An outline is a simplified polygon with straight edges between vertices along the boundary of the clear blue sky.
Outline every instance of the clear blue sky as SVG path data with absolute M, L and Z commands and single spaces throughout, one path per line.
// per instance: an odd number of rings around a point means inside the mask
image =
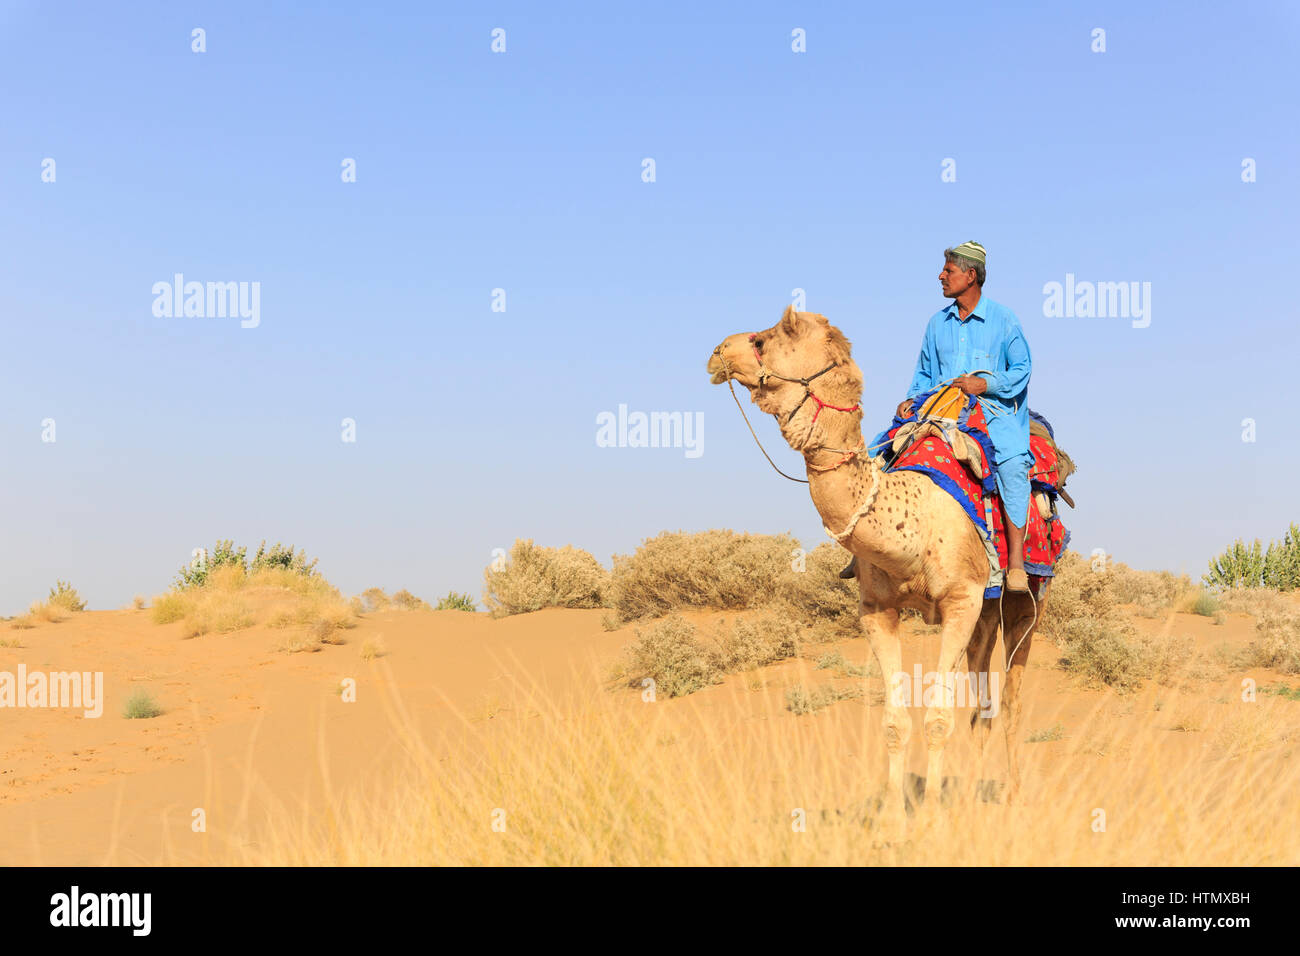
M 1291 486 L 1300 462 L 1294 419 L 1300 166 L 1296 87 L 1300 16 L 1285 3 L 889 4 L 297 3 L 0 4 L 0 309 L 4 319 L 0 613 L 13 614 L 66 578 L 99 608 L 163 590 L 192 549 L 220 537 L 301 545 L 347 593 L 375 584 L 434 597 L 453 589 L 480 595 L 482 567 L 517 537 L 587 548 L 604 562 L 664 529 L 792 531 L 811 547 L 826 538 L 805 491 L 770 472 L 723 389 L 709 386 L 703 364 L 722 336 L 774 323 L 796 287 L 849 336 L 866 375 L 867 432 L 882 426 L 907 386 L 926 318 L 943 304 L 936 281 L 943 247 L 974 238 L 990 250 L 986 293 L 1020 315 L 1035 358 L 1030 405 L 1050 417 L 1080 466 L 1068 521 L 1080 551 L 1101 546 L 1132 565 L 1202 573 L 1208 558 L 1237 536 L 1277 537 L 1298 515 Z M 261 326 L 242 330 L 237 319 L 153 317 L 151 287 L 178 272 L 193 280 L 261 282 Z M 1044 318 L 1042 286 L 1070 273 L 1082 280 L 1151 282 L 1151 325 L 1140 330 L 1123 318 Z M 596 416 L 623 403 L 633 410 L 703 412 L 705 451 L 596 447 Z M 342 418 L 357 420 L 357 443 L 340 441 Z M 192 28 L 206 29 L 207 52 L 191 53 Z M 1241 419 L 1256 419 L 1257 442 L 1242 443 Z M 1257 183 L 1240 181 L 1244 157 L 1257 161 Z M 339 179 L 345 157 L 357 160 L 357 183 Z M 495 27 L 506 29 L 507 53 L 490 52 Z M 807 53 L 791 52 L 792 29 L 806 30 Z M 641 182 L 642 158 L 656 160 L 657 182 Z M 940 182 L 946 157 L 957 160 L 957 182 Z M 56 183 L 40 181 L 44 158 L 56 160 Z M 767 419 L 759 428 L 797 466 Z M 506 289 L 507 312 L 490 311 L 496 287 Z M 45 418 L 56 420 L 57 442 L 41 442 Z M 1096 27 L 1106 30 L 1106 53 L 1091 52 Z

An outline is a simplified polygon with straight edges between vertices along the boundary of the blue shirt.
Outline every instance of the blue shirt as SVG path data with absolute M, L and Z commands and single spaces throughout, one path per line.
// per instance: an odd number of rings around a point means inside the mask
M 1029 451 L 1029 425 L 1027 391 L 1031 373 L 1031 354 L 1018 320 L 1008 308 L 982 296 L 965 321 L 960 318 L 956 302 L 936 313 L 929 320 L 912 382 L 907 397 L 912 398 L 958 376 L 978 372 L 988 383 L 987 391 L 979 396 L 994 407 L 992 412 L 986 406 L 985 413 L 998 464 Z

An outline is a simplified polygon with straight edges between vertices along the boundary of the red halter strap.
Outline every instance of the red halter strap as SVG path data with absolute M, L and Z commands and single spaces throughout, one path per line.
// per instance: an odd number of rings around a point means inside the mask
M 838 363 L 832 363 L 820 371 L 805 378 L 791 378 L 766 369 L 756 342 L 758 333 L 751 333 L 749 337 L 759 369 L 759 384 L 762 385 L 767 377 L 773 377 L 786 381 L 801 384 L 805 387 L 805 395 L 787 417 L 787 425 L 807 399 L 811 398 L 817 407 L 813 417 L 814 424 L 824 408 L 845 412 L 860 411 L 860 402 L 848 407 L 836 406 L 824 401 L 813 393 L 810 382 L 835 368 Z

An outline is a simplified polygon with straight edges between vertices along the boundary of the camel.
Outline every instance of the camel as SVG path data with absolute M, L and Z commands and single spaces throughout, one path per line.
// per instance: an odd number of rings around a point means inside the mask
M 899 624 L 900 609 L 915 608 L 927 623 L 941 623 L 941 646 L 935 672 L 949 676 L 965 651 L 970 673 L 987 674 L 999 631 L 999 600 L 983 598 L 990 569 L 979 531 L 957 502 L 922 473 L 883 471 L 863 447 L 860 400 L 864 381 L 845 336 L 822 315 L 788 309 L 777 324 L 763 332 L 732 334 L 713 351 L 707 366 L 713 385 L 733 381 L 750 390 L 753 403 L 762 411 L 775 416 L 786 442 L 804 455 L 810 494 L 828 532 L 857 558 L 861 625 L 889 687 L 883 723 L 889 763 L 884 809 L 885 828 L 905 828 L 904 764 L 912 723 L 904 697 Z M 1005 801 L 1017 801 L 1021 785 L 1017 743 L 1021 716 L 1020 689 L 1043 599 L 1036 608 L 1030 595 L 1007 592 L 1001 608 L 1008 659 L 998 716 L 1004 729 L 1008 766 Z M 945 699 L 926 709 L 923 723 L 928 750 L 925 792 L 936 806 L 942 789 L 944 748 L 955 727 L 951 684 Z M 970 723 L 982 758 L 994 718 L 980 717 L 978 708 Z

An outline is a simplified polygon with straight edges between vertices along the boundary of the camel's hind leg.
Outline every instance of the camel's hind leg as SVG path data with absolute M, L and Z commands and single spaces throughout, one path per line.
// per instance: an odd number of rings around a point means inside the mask
M 911 731 L 911 718 L 908 712 L 905 689 L 899 685 L 904 680 L 899 631 L 899 614 L 896 608 L 879 609 L 868 605 L 864 597 L 860 610 L 862 628 L 870 643 L 878 665 L 886 684 L 885 714 L 883 723 L 889 762 L 888 780 L 883 817 L 887 838 L 901 841 L 905 830 L 905 809 L 903 787 L 906 750 Z
M 996 603 L 986 602 L 975 628 L 967 653 L 967 669 L 976 679 L 974 700 L 976 705 L 972 711 L 970 720 L 976 755 L 976 771 L 973 775 L 973 787 L 978 788 L 985 761 L 987 746 L 996 712 L 993 708 L 992 694 L 996 690 L 990 675 L 990 666 L 998 635 L 999 618 Z
M 942 629 L 940 651 L 936 670 L 943 684 L 931 691 L 939 699 L 927 707 L 924 722 L 925 734 L 929 753 L 926 780 L 926 800 L 937 805 L 942 792 L 944 747 L 953 730 L 956 689 L 955 665 L 970 643 L 983 607 L 982 588 L 963 596 L 955 595 L 941 602 Z
M 1019 757 L 1020 749 L 1019 744 L 1021 717 L 1021 686 L 1037 623 L 1033 599 L 1026 595 L 1015 597 L 1013 602 L 1005 602 L 1003 610 L 1004 617 L 1003 638 L 1006 655 L 1006 674 L 1002 697 L 1000 718 L 1003 724 L 1007 752 L 1008 776 L 1006 795 L 1007 804 L 1015 803 L 1019 797 L 1021 782 Z

